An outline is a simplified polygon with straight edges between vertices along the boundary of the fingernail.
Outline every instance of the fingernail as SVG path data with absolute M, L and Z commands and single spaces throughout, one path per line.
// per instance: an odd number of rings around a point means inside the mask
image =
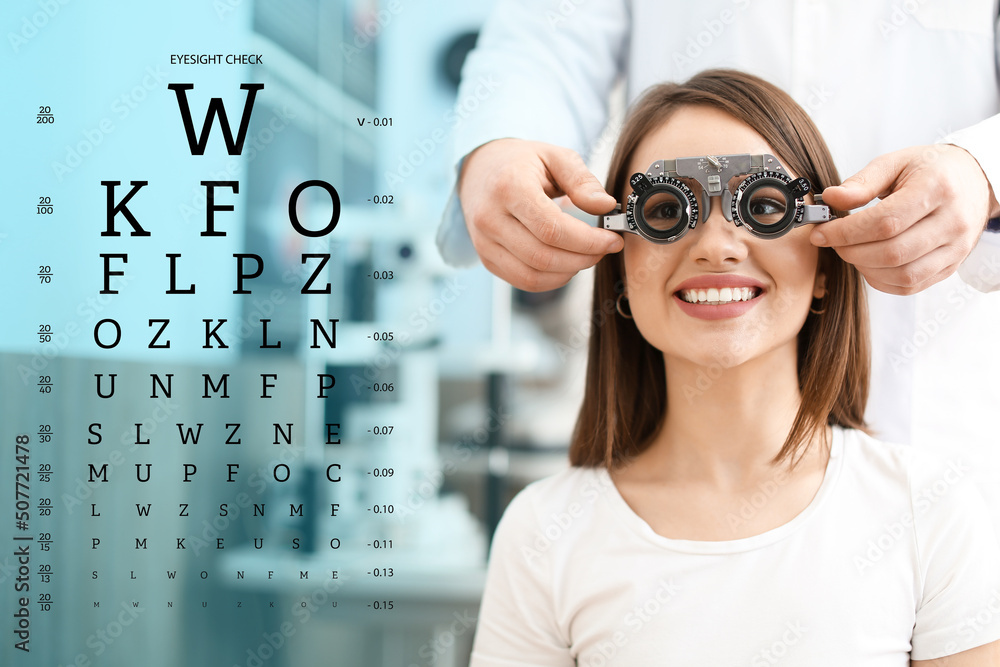
M 603 190 L 594 190 L 591 194 L 591 196 L 596 197 L 602 197 L 606 198 L 611 196 L 608 193 Z
M 814 245 L 818 245 L 823 246 L 827 245 L 827 240 L 824 234 L 818 230 L 813 232 L 811 236 L 811 240 Z

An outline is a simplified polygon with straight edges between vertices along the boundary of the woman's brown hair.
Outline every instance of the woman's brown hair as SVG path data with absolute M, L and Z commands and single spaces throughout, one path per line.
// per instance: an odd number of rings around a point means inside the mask
M 666 381 L 662 353 L 643 338 L 633 320 L 618 315 L 615 301 L 625 288 L 623 252 L 606 256 L 596 265 L 585 394 L 570 446 L 571 465 L 617 467 L 646 448 L 667 414 Z M 701 72 L 685 83 L 651 86 L 633 106 L 623 126 L 611 162 L 606 190 L 622 202 L 629 176 L 625 170 L 643 137 L 663 124 L 676 109 L 685 106 L 717 107 L 756 130 L 790 172 L 806 177 L 817 192 L 840 182 L 830 151 L 807 113 L 785 92 L 755 76 L 734 70 L 718 69 Z M 774 464 L 788 460 L 793 465 L 817 432 L 827 424 L 864 429 L 863 416 L 868 394 L 870 370 L 868 320 L 863 281 L 857 269 L 828 248 L 821 248 L 819 262 L 826 279 L 827 296 L 821 301 L 820 314 L 810 312 L 798 336 L 798 375 L 802 401 L 792 426 Z

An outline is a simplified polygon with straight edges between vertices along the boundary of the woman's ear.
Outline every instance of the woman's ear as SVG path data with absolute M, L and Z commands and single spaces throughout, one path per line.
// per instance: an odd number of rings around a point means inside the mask
M 826 274 L 820 271 L 817 274 L 814 285 L 813 298 L 817 299 L 821 299 L 825 297 L 827 293 L 826 286 Z

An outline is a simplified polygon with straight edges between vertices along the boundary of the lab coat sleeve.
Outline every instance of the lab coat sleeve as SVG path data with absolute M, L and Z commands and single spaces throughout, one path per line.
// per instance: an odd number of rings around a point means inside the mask
M 535 550 L 541 526 L 531 495 L 530 485 L 512 500 L 498 525 L 491 547 L 485 588 L 477 622 L 470 667 L 572 667 L 577 663 L 570 653 L 569 640 L 560 629 L 556 617 L 553 588 L 554 582 L 551 551 Z
M 1000 199 L 1000 154 L 996 151 L 1000 141 L 1000 114 L 983 121 L 976 125 L 954 133 L 944 138 L 942 142 L 955 144 L 965 149 L 976 158 L 983 170 L 996 196 Z M 1000 232 L 985 231 L 972 251 L 960 267 L 958 272 L 963 281 L 982 292 L 988 292 L 1000 289 Z M 995 43 L 996 65 L 1000 70 L 1000 17 L 998 17 L 995 32 L 996 36 Z
M 573 149 L 584 155 L 607 122 L 609 93 L 624 66 L 630 19 L 628 0 L 578 3 L 565 0 L 498 0 L 464 66 L 455 108 L 454 159 L 460 169 L 462 159 L 477 147 L 494 139 L 511 137 L 544 142 Z M 470 264 L 477 259 L 454 188 L 435 239 L 444 260 L 453 265 Z
M 944 138 L 943 142 L 957 145 L 963 148 L 975 157 L 981 167 L 995 194 L 1000 197 L 1000 126 L 1000 115 L 996 115 L 968 128 L 956 132 Z M 957 271 L 964 282 L 981 291 L 986 292 L 1000 290 L 1000 232 L 985 231 L 976 246 Z

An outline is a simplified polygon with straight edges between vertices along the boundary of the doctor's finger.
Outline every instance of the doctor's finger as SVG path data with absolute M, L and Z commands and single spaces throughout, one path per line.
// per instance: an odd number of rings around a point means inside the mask
M 485 268 L 495 275 L 510 283 L 514 287 L 525 291 L 534 292 L 546 291 L 562 287 L 572 278 L 575 272 L 559 273 L 540 271 L 529 266 L 517 258 L 508 250 L 494 241 L 486 241 L 480 254 Z
M 897 268 L 911 263 L 928 254 L 945 244 L 945 239 L 935 231 L 937 221 L 934 214 L 918 222 L 901 233 L 889 239 L 838 247 L 837 253 L 846 261 L 863 270 L 868 269 Z
M 840 247 L 886 240 L 897 236 L 905 231 L 932 212 L 934 205 L 925 197 L 923 192 L 915 193 L 909 188 L 905 188 L 891 194 L 875 205 L 844 217 L 835 219 L 817 226 L 810 239 L 815 245 Z
M 617 233 L 607 230 L 596 228 L 562 211 L 557 204 L 542 193 L 542 192 L 508 203 L 508 210 L 515 217 L 543 244 L 568 251 L 588 255 L 603 254 L 620 250 L 623 246 L 623 240 Z
M 942 246 L 924 256 L 901 267 L 880 269 L 862 270 L 863 274 L 868 283 L 874 288 L 887 293 L 897 295 L 910 295 L 920 292 L 952 274 L 960 264 L 951 248 Z
M 539 271 L 558 273 L 574 273 L 593 266 L 607 253 L 595 253 L 591 254 L 572 252 L 543 242 L 517 220 L 510 219 L 503 237 L 494 239 L 519 260 L 528 266 Z M 574 219 L 572 219 L 579 224 L 586 224 Z

